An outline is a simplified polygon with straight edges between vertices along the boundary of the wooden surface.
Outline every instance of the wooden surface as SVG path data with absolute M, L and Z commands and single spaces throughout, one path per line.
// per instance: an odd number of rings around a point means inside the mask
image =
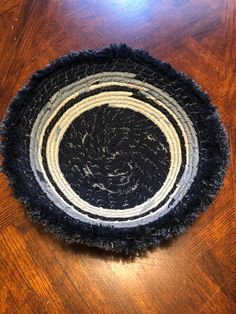
M 170 63 L 179 70 L 188 74 L 206 90 L 221 112 L 223 120 L 229 132 L 231 145 L 231 166 L 227 174 L 224 187 L 214 203 L 207 212 L 202 215 L 188 232 L 174 241 L 147 254 L 147 256 L 130 261 L 97 250 L 79 246 L 68 246 L 56 240 L 39 228 L 31 224 L 19 202 L 15 200 L 4 176 L 0 176 L 0 313 L 169 313 L 236 313 L 236 231 L 235 220 L 236 174 L 236 37 L 236 0 L 230 0 L 83 0 L 0 0 L 0 113 L 1 117 L 11 99 L 32 73 L 60 55 L 72 50 L 78 50 L 88 48 L 100 48 L 113 42 L 118 43 L 125 42 L 132 46 L 146 49 L 154 56 Z

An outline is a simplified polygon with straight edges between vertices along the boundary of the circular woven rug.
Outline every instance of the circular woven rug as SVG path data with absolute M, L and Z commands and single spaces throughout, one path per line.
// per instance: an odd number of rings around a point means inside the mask
M 113 45 L 98 52 L 92 51 L 75 52 L 60 58 L 33 75 L 27 85 L 18 93 L 9 107 L 2 124 L 2 139 L 3 171 L 7 176 L 17 197 L 24 203 L 30 216 L 34 221 L 41 222 L 45 228 L 68 242 L 75 242 L 131 254 L 157 245 L 161 242 L 183 232 L 193 221 L 196 216 L 210 204 L 222 184 L 228 161 L 228 143 L 227 136 L 216 109 L 210 102 L 209 98 L 191 79 L 176 71 L 169 65 L 153 58 L 146 52 L 130 48 L 125 45 Z

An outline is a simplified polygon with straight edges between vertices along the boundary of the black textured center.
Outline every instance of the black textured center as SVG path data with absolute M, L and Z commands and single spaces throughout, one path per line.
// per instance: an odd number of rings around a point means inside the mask
M 121 208 L 125 209 L 142 203 L 154 195 L 160 189 L 164 182 L 168 173 L 170 164 L 170 157 L 169 146 L 164 135 L 158 127 L 150 120 L 142 114 L 129 109 L 111 107 L 107 104 L 85 112 L 73 121 L 66 131 L 60 145 L 59 160 L 61 171 L 73 190 L 84 200 L 95 206 L 99 207 L 115 209 Z

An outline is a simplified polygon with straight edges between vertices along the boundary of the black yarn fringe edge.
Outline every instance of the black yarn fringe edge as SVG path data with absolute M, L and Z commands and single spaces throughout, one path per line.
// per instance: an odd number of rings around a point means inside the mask
M 67 55 L 60 57 L 32 75 L 27 84 L 17 94 L 8 108 L 0 125 L 0 135 L 2 139 L 0 143 L 0 152 L 3 156 L 2 166 L 0 170 L 5 174 L 16 198 L 20 200 L 26 208 L 28 214 L 33 222 L 39 223 L 43 226 L 44 230 L 53 233 L 56 237 L 69 243 L 84 243 L 89 246 L 93 246 L 117 253 L 121 253 L 127 256 L 141 255 L 148 249 L 154 248 L 163 242 L 185 232 L 189 226 L 191 226 L 200 213 L 206 210 L 217 194 L 223 184 L 225 174 L 229 164 L 229 144 L 227 132 L 220 120 L 219 114 L 211 103 L 207 94 L 190 78 L 183 73 L 178 72 L 168 64 L 159 60 L 155 59 L 145 51 L 128 47 L 126 44 L 113 44 L 99 51 L 89 50 L 78 52 L 72 52 Z M 220 164 L 218 171 L 212 178 L 208 192 L 202 200 L 201 205 L 194 208 L 181 220 L 173 220 L 168 227 L 155 228 L 155 224 L 145 226 L 144 233 L 138 238 L 134 237 L 139 231 L 139 227 L 135 229 L 134 236 L 127 236 L 127 234 L 121 234 L 116 238 L 114 235 L 114 229 L 107 230 L 105 235 L 102 231 L 103 227 L 101 227 L 93 233 L 88 233 L 95 227 L 91 226 L 87 227 L 80 223 L 83 228 L 70 231 L 68 226 L 72 226 L 73 222 L 71 218 L 65 215 L 61 217 L 55 222 L 51 214 L 45 215 L 45 213 L 39 209 L 32 206 L 28 198 L 21 194 L 21 189 L 17 186 L 18 176 L 16 172 L 11 172 L 12 164 L 11 156 L 7 155 L 5 148 L 6 139 L 9 137 L 9 131 L 11 124 L 11 118 L 18 115 L 23 106 L 26 106 L 25 100 L 32 95 L 37 85 L 45 78 L 55 71 L 66 67 L 80 61 L 99 60 L 103 60 L 113 57 L 130 57 L 139 62 L 147 63 L 151 66 L 172 78 L 179 78 L 181 82 L 181 86 L 189 88 L 197 92 L 199 98 L 213 108 L 214 121 L 218 126 L 218 140 L 222 146 L 222 150 L 224 156 L 223 160 L 217 160 Z M 68 223 L 67 227 L 63 226 Z

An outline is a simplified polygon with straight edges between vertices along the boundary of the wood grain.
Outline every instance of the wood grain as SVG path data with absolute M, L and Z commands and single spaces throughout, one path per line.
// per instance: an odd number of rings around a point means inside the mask
M 71 50 L 79 50 L 87 48 L 100 48 L 111 43 L 126 43 L 134 47 L 146 49 L 153 55 L 170 63 L 179 70 L 189 75 L 207 91 L 219 110 L 229 133 L 231 145 L 231 165 L 225 180 L 225 185 L 212 206 L 202 215 L 188 232 L 174 241 L 154 250 L 145 256 L 130 260 L 123 259 L 101 251 L 80 246 L 69 246 L 56 240 L 31 223 L 25 214 L 22 206 L 13 196 L 5 177 L 1 174 L 0 181 L 0 313 L 172 313 L 227 313 L 231 314 L 236 313 L 236 231 L 235 208 L 236 185 L 236 0 L 100 0 L 59 0 L 0 0 L 0 116 L 1 118 L 10 100 L 33 72 L 44 66 L 51 60 Z

